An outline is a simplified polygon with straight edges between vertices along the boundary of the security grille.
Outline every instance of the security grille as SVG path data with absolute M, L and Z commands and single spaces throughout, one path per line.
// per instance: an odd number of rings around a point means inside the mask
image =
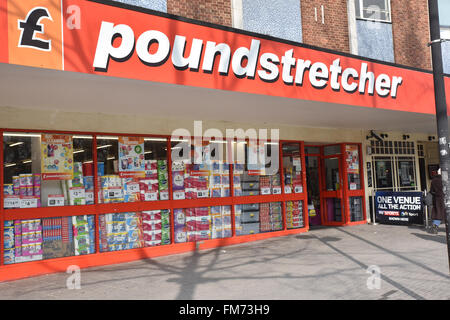
M 414 142 L 404 141 L 379 141 L 371 140 L 371 146 L 372 154 L 383 155 L 388 155 L 392 154 L 397 155 L 415 155 L 415 146 Z

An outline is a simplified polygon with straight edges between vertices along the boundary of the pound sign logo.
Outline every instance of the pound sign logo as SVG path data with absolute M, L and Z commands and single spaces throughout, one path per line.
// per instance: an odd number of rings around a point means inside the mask
M 21 34 L 19 43 L 19 47 L 27 47 L 32 48 L 43 51 L 51 51 L 51 40 L 43 40 L 34 37 L 36 33 L 44 34 L 44 26 L 39 22 L 43 19 L 53 20 L 48 11 L 47 8 L 39 7 L 34 7 L 28 14 L 25 20 L 18 20 L 18 27 L 21 31 Z

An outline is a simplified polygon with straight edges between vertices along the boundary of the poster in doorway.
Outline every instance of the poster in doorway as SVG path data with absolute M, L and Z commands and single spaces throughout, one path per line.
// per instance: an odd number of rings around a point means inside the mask
M 352 174 L 359 174 L 359 155 L 358 146 L 356 145 L 345 145 L 346 153 L 347 173 Z

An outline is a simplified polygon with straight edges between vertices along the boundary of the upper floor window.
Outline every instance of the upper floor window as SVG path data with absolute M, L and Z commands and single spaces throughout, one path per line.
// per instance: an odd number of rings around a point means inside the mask
M 355 8 L 356 18 L 361 19 L 377 21 L 391 22 L 391 13 L 390 0 L 355 0 Z

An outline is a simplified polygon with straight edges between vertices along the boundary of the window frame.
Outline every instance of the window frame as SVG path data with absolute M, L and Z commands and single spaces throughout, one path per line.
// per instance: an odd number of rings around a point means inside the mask
M 387 16 L 388 14 L 388 19 L 383 20 L 383 19 L 364 18 L 364 10 L 365 8 L 363 4 L 364 4 L 364 0 L 355 0 L 355 15 L 356 19 L 361 20 L 376 22 L 391 23 L 392 23 L 392 18 L 391 1 L 389 0 L 384 0 L 385 2 L 386 9 L 384 10 L 379 10 L 379 12 L 384 12 Z M 359 13 L 356 7 L 356 3 L 359 3 Z

